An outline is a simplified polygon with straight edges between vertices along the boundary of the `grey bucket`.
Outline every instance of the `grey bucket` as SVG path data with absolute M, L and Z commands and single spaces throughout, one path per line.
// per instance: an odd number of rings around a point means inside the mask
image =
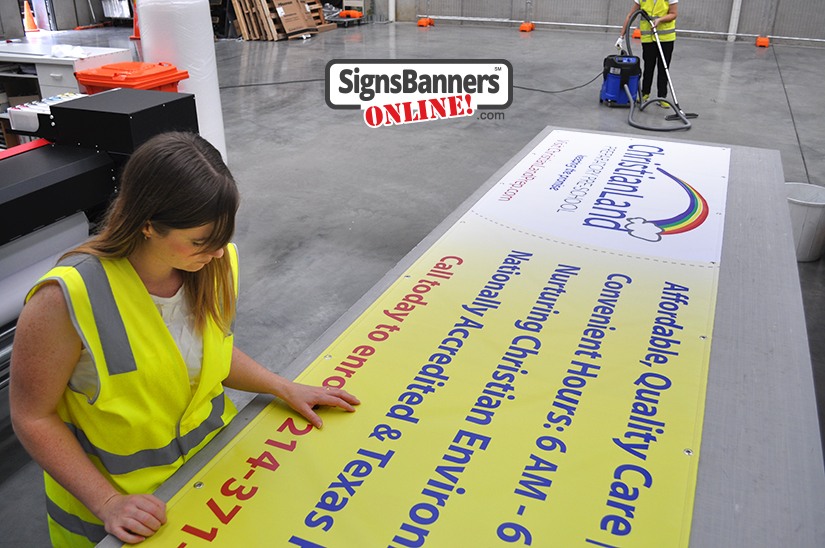
M 803 183 L 792 182 L 785 183 L 786 193 L 788 200 L 796 253 L 798 262 L 807 262 L 819 260 L 825 248 L 825 187 Z

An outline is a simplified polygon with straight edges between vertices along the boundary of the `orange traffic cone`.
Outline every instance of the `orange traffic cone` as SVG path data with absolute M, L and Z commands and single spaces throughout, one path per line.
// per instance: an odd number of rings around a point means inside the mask
M 135 40 L 141 40 L 138 22 L 138 13 L 136 3 L 133 3 L 133 35 L 129 38 Z
M 24 2 L 24 28 L 25 32 L 36 32 L 40 30 L 37 26 L 34 19 L 33 14 L 28 1 Z

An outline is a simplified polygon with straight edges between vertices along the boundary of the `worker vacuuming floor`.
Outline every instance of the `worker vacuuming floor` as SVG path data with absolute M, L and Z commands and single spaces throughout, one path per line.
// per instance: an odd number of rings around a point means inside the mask
M 605 77 L 600 100 L 611 106 L 629 106 L 628 122 L 631 126 L 652 131 L 669 131 L 690 129 L 691 125 L 687 118 L 697 118 L 697 114 L 683 112 L 678 102 L 669 69 L 675 44 L 675 22 L 678 11 L 678 0 L 636 0 L 622 25 L 622 32 L 616 43 L 619 54 L 605 58 Z M 637 102 L 640 113 L 653 103 L 665 109 L 672 109 L 676 114 L 665 116 L 666 120 L 679 120 L 683 123 L 678 126 L 652 126 L 634 120 L 633 116 Z M 641 16 L 640 30 L 642 49 L 643 70 L 639 69 L 639 58 L 632 55 L 632 42 L 631 31 L 633 22 Z M 650 97 L 655 71 L 658 96 Z M 669 85 L 673 101 L 667 101 Z M 638 82 L 640 71 L 642 75 L 642 83 L 640 88 Z
M 674 48 L 676 36 L 676 20 L 678 13 L 678 0 L 634 0 L 634 3 L 623 24 L 621 33 L 616 45 L 618 49 L 629 51 L 627 47 L 627 32 L 632 26 L 633 20 L 642 12 L 648 16 L 642 21 L 640 28 L 643 53 L 642 57 L 644 64 L 643 77 L 641 89 L 642 101 L 647 101 L 651 91 L 654 72 L 658 63 L 657 82 L 658 97 L 663 99 L 667 97 L 667 87 L 666 66 L 670 64 Z M 669 104 L 663 101 L 659 104 L 664 108 L 668 108 Z M 659 43 L 659 48 L 654 44 L 654 40 Z

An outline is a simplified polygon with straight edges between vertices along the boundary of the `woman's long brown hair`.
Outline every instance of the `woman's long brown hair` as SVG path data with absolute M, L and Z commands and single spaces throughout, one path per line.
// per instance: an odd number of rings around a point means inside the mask
M 137 149 L 126 163 L 121 176 L 119 193 L 108 209 L 100 230 L 95 237 L 64 256 L 84 253 L 106 258 L 125 258 L 132 254 L 143 242 L 142 228 L 148 223 L 163 236 L 173 229 L 187 229 L 214 223 L 214 228 L 203 247 L 205 253 L 226 247 L 234 232 L 235 215 L 239 205 L 239 194 L 234 179 L 215 148 L 198 134 L 173 132 L 162 134 L 152 138 Z M 228 252 L 219 259 L 214 259 L 196 272 L 182 271 L 187 302 L 194 316 L 197 329 L 201 332 L 210 316 L 225 334 L 230 332 L 236 301 L 233 276 Z

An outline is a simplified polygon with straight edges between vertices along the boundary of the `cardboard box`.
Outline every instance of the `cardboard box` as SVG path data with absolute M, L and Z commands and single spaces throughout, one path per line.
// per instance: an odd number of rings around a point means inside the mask
M 307 7 L 298 0 L 275 0 L 275 8 L 278 16 L 284 28 L 285 33 L 289 39 L 299 38 L 303 35 L 308 34 L 313 34 L 317 32 L 316 25 Z
M 26 95 L 24 96 L 9 96 L 8 98 L 10 106 L 12 107 L 27 103 L 38 101 L 41 99 L 39 95 Z
M 3 89 L 7 95 L 10 105 L 15 106 L 25 103 L 40 100 L 39 92 L 36 80 L 32 79 L 16 78 L 5 78 L 2 82 Z
M 317 32 L 317 25 L 318 23 L 313 16 L 311 6 L 315 4 L 316 0 L 298 0 L 300 4 L 305 11 L 302 12 L 304 16 L 311 33 L 313 34 Z
M 317 4 L 316 0 L 299 0 L 300 4 L 302 5 L 305 10 L 304 15 L 308 21 L 312 20 L 317 27 L 317 22 L 313 16 L 312 11 L 312 6 L 315 5 L 319 7 L 321 6 Z

